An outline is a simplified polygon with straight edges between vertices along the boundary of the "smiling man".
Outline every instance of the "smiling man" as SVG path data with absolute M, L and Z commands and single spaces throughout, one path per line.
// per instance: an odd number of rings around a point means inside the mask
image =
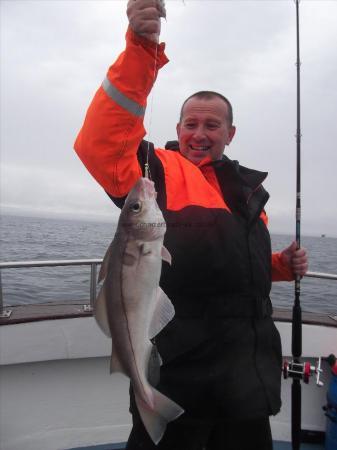
M 126 48 L 111 67 L 89 108 L 82 128 L 75 143 L 76 152 L 91 173 L 118 206 L 122 206 L 126 196 L 140 176 L 148 172 L 155 185 L 158 203 L 167 224 L 164 244 L 172 256 L 172 264 L 162 263 L 160 285 L 175 307 L 175 317 L 156 337 L 156 344 L 163 361 L 155 387 L 183 408 L 186 412 L 169 424 L 162 440 L 155 447 L 143 426 L 131 390 L 131 408 L 133 426 L 127 446 L 128 450 L 144 449 L 179 450 L 270 450 L 272 446 L 269 417 L 280 410 L 281 347 L 280 338 L 271 316 L 272 308 L 269 296 L 272 281 L 293 280 L 296 274 L 303 275 L 308 268 L 306 252 L 294 243 L 281 252 L 272 254 L 265 209 L 269 196 L 262 186 L 266 173 L 244 167 L 226 157 L 223 152 L 235 135 L 232 107 L 228 100 L 219 93 L 204 91 L 195 93 L 184 102 L 177 128 L 178 141 L 170 141 L 164 150 L 144 141 L 145 131 L 143 122 L 147 99 L 159 70 L 167 63 L 164 43 L 158 44 L 161 17 L 165 15 L 162 2 L 155 0 L 129 0 L 128 8 L 129 27 L 126 34 Z
M 225 145 L 229 145 L 235 133 L 235 128 L 232 123 L 233 119 L 232 107 L 228 100 L 220 94 L 210 91 L 201 91 L 188 98 L 184 103 L 182 108 L 180 121 L 177 126 L 177 132 L 180 152 L 188 159 L 195 164 L 200 163 L 202 159 L 208 156 L 215 161 L 221 159 L 224 151 Z

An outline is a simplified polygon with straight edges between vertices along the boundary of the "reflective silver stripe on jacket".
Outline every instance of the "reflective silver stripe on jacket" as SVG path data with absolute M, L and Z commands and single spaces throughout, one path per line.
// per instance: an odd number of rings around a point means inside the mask
M 145 112 L 145 108 L 134 101 L 130 99 L 123 94 L 106 78 L 105 78 L 102 84 L 103 89 L 112 100 L 113 100 L 120 106 L 129 112 L 139 117 L 144 116 Z

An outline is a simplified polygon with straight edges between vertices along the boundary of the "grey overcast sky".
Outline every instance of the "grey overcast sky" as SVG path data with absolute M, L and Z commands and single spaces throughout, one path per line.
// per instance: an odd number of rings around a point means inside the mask
M 123 49 L 126 26 L 126 1 L 59 0 L 55 1 L 1 0 L 1 204 L 3 213 L 111 220 L 118 212 L 78 159 L 72 148 L 91 98 L 103 79 L 109 66 Z M 167 0 L 167 22 L 163 22 L 162 36 L 170 62 L 160 73 L 152 96 L 152 113 L 148 107 L 145 123 L 150 130 L 150 138 L 158 147 L 175 138 L 175 127 L 182 101 L 193 92 L 203 89 L 220 91 L 232 101 L 237 134 L 227 153 L 230 158 L 237 159 L 244 165 L 270 172 L 265 186 L 271 195 L 267 208 L 272 232 L 293 233 L 295 228 L 296 104 L 295 4 L 293 0 L 249 0 L 245 1 Z M 337 120 L 337 1 L 302 0 L 300 4 L 301 20 L 302 140 L 302 234 L 337 236 Z

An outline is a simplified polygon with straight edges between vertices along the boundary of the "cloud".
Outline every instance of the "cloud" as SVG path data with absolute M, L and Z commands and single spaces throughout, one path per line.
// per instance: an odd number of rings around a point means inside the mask
M 49 213 L 101 215 L 108 217 L 111 213 L 111 203 L 102 190 L 84 169 L 72 149 L 76 135 L 81 126 L 90 101 L 105 75 L 107 69 L 124 47 L 124 36 L 127 25 L 126 1 L 18 1 L 1 3 L 1 91 L 1 149 L 2 183 L 1 200 L 7 209 L 34 210 Z M 193 92 L 202 89 L 217 90 L 229 97 L 233 104 L 237 135 L 227 152 L 231 158 L 238 159 L 244 165 L 268 171 L 266 186 L 271 195 L 268 211 L 272 228 L 288 231 L 294 229 L 294 215 L 296 159 L 296 123 L 295 10 L 293 1 L 209 1 L 167 1 L 167 22 L 163 21 L 162 37 L 167 43 L 167 52 L 171 62 L 161 70 L 152 97 L 153 108 L 148 110 L 145 121 L 152 140 L 161 147 L 176 136 L 175 127 L 182 101 Z M 335 178 L 337 130 L 335 124 L 337 97 L 337 62 L 334 56 L 337 31 L 335 26 L 336 2 L 301 1 L 302 150 L 303 232 L 320 233 L 322 229 L 337 230 L 336 182 Z

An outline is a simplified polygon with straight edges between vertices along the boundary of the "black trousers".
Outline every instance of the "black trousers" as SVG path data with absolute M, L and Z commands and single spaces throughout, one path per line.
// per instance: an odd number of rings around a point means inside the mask
M 154 444 L 146 431 L 138 414 L 134 414 L 133 419 L 133 427 L 125 450 L 273 450 L 272 440 L 269 419 L 268 417 L 258 419 L 243 421 L 192 421 L 188 424 L 185 419 L 183 423 L 178 419 L 168 424 L 166 431 L 162 439 L 157 446 Z
M 133 450 L 272 450 L 272 440 L 269 419 L 269 415 L 273 412 L 270 408 L 266 391 L 266 386 L 261 380 L 256 368 L 257 350 L 263 353 L 264 378 L 277 393 L 281 375 L 278 353 L 274 356 L 272 348 L 272 327 L 267 328 L 266 339 L 257 342 L 255 328 L 258 324 L 249 325 L 253 321 L 247 320 L 228 320 L 214 324 L 219 326 L 219 332 L 203 342 L 171 360 L 165 361 L 165 352 L 161 353 L 164 357 L 164 362 L 160 370 L 160 380 L 157 386 L 158 390 L 184 408 L 186 412 L 177 419 L 169 423 L 162 439 L 157 446 L 152 441 L 144 427 L 135 403 L 131 388 L 130 409 L 133 419 L 133 426 L 126 449 Z M 269 373 L 269 366 L 276 369 Z

